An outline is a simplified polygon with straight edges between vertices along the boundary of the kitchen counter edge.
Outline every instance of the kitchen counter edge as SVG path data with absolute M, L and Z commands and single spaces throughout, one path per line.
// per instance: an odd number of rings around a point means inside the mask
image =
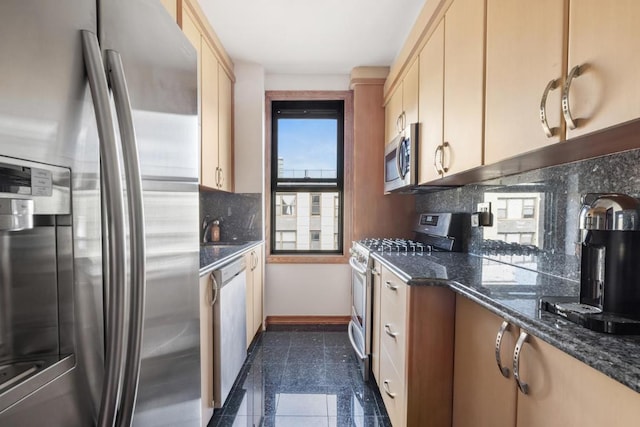
M 580 361 L 637 392 L 640 393 L 640 364 L 634 358 L 633 354 L 640 354 L 640 336 L 621 336 L 595 332 L 566 320 L 558 316 L 543 312 L 540 318 L 533 318 L 515 310 L 475 290 L 470 286 L 455 280 L 439 278 L 412 276 L 383 255 L 373 252 L 372 257 L 381 263 L 410 286 L 433 286 L 448 287 L 453 291 L 473 301 L 528 333 L 550 344 Z M 466 254 L 470 257 L 483 258 L 476 255 Z M 521 267 L 511 265 L 517 269 Z
M 199 271 L 199 276 L 201 277 L 211 272 L 212 271 L 220 268 L 239 257 L 244 255 L 256 247 L 264 243 L 264 240 L 258 240 L 254 241 L 251 241 L 233 248 L 226 247 L 223 253 L 219 256 L 213 255 L 206 256 L 206 252 L 213 252 L 217 246 L 200 246 L 200 253 L 201 267 Z M 203 267 L 202 265 L 203 258 L 207 258 L 207 261 Z

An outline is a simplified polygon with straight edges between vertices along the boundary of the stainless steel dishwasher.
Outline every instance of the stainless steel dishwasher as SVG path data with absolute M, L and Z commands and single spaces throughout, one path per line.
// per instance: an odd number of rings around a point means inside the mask
M 218 408 L 222 407 L 242 367 L 247 355 L 246 348 L 246 277 L 244 256 L 242 258 L 214 271 L 214 282 L 213 331 L 214 338 L 213 345 L 213 383 L 214 407 Z

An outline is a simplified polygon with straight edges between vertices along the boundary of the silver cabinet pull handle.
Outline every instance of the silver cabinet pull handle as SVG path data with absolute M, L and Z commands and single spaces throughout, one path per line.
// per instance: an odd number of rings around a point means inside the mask
M 440 160 L 441 167 L 443 174 L 448 172 L 449 170 L 449 166 L 445 167 L 444 165 L 445 153 L 444 155 L 445 148 L 450 151 L 451 147 L 449 143 L 445 141 L 442 145 L 441 156 L 441 162 Z M 449 154 L 449 158 L 450 160 L 450 156 Z
M 433 165 L 438 175 L 442 176 L 444 172 L 441 170 L 438 164 L 438 162 L 439 154 L 442 149 L 442 145 L 438 145 L 434 153 L 434 158 Z
M 391 382 L 388 380 L 384 380 L 383 383 L 383 389 L 388 396 L 393 399 L 396 397 L 396 393 L 392 393 L 390 390 L 389 383 Z
M 219 168 L 219 187 L 222 188 L 224 184 L 224 178 L 223 169 L 221 168 Z
M 217 300 L 218 294 L 218 290 L 219 288 L 218 283 L 213 272 L 211 272 L 210 275 L 211 282 L 212 296 L 210 302 L 210 306 L 214 306 Z
M 106 57 L 109 80 L 112 91 L 120 131 L 127 189 L 130 245 L 130 271 L 131 275 L 127 345 L 123 375 L 122 394 L 116 422 L 116 426 L 130 426 L 136 402 L 140 369 L 143 336 L 146 277 L 145 234 L 142 183 L 138 148 L 133 120 L 129 93 L 121 57 L 118 52 L 111 50 L 106 50 Z
M 371 272 L 372 272 L 373 275 L 379 276 L 380 274 L 381 273 L 377 270 L 378 269 L 374 267 Z
M 501 343 L 504 333 L 510 328 L 510 324 L 506 321 L 503 321 L 499 330 L 496 337 L 495 350 L 495 356 L 497 365 L 502 376 L 509 379 L 509 368 L 502 366 L 500 351 L 501 349 Z
M 121 166 L 117 148 L 114 125 L 109 97 L 108 86 L 100 47 L 96 35 L 89 31 L 83 30 L 81 34 L 84 60 L 93 102 L 100 142 L 100 151 L 102 180 L 101 187 L 104 192 L 102 221 L 103 239 L 107 241 L 103 247 L 107 250 L 103 255 L 105 262 L 103 274 L 107 291 L 105 322 L 105 368 L 99 413 L 97 423 L 98 427 L 113 427 L 121 383 L 121 372 L 124 361 L 125 291 L 125 258 L 126 248 L 124 202 L 121 179 Z
M 402 129 L 403 130 L 407 129 L 406 128 L 406 113 L 404 110 L 401 115 L 402 119 L 401 123 Z
M 219 168 L 220 167 L 216 166 L 215 171 L 215 184 L 216 188 L 218 188 L 220 187 L 220 183 L 219 181 L 220 179 Z
M 397 285 L 393 285 L 392 282 L 387 280 L 386 282 L 385 280 L 385 287 L 393 291 L 397 291 L 398 290 L 398 286 Z
M 391 325 L 388 323 L 384 325 L 384 329 L 386 334 L 395 339 L 398 335 L 398 333 L 391 330 Z
M 396 122 L 396 128 L 397 134 L 400 134 L 402 131 L 401 124 L 402 116 L 401 114 L 397 117 Z
M 548 138 L 550 138 L 557 134 L 558 128 L 550 128 L 548 124 L 547 118 L 546 109 L 547 98 L 550 91 L 556 89 L 559 83 L 559 79 L 555 79 L 548 82 L 548 83 L 543 93 L 540 104 L 540 118 L 542 127 L 545 134 Z
M 578 120 L 573 118 L 570 110 L 569 99 L 570 89 L 572 82 L 574 78 L 580 76 L 584 70 L 584 65 L 575 65 L 571 70 L 564 85 L 562 95 L 562 107 L 563 115 L 569 129 L 576 129 L 577 125 L 576 122 Z
M 529 385 L 521 380 L 520 375 L 519 369 L 520 359 L 520 354 L 524 343 L 528 341 L 529 335 L 525 332 L 521 332 L 514 349 L 513 358 L 513 371 L 514 377 L 519 388 L 522 393 L 526 395 L 529 391 Z

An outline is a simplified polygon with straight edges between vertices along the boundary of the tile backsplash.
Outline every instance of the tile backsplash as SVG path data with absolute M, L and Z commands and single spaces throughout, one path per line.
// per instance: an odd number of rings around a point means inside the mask
M 582 194 L 590 192 L 614 192 L 627 194 L 636 197 L 640 196 L 640 149 L 578 162 L 541 169 L 435 193 L 416 195 L 416 212 L 476 212 L 478 203 L 491 202 L 494 222 L 492 227 L 474 228 L 466 225 L 465 251 L 574 280 L 579 280 L 579 269 L 578 218 L 581 206 L 580 199 Z M 512 242 L 510 246 L 499 241 Z
M 262 222 L 262 193 L 230 193 L 219 191 L 214 191 L 200 190 L 200 224 L 202 224 L 205 217 L 208 215 L 211 220 L 220 219 L 220 240 L 224 241 L 239 240 L 243 241 L 263 239 L 262 231 L 263 227 Z M 202 242 L 202 228 L 200 238 Z

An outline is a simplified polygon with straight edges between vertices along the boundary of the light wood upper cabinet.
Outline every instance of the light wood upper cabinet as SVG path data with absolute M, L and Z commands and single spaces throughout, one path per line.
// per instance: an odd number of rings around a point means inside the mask
M 402 90 L 403 92 L 403 123 L 405 130 L 409 129 L 410 124 L 418 122 L 419 96 L 419 68 L 420 62 L 417 58 L 411 66 L 403 80 Z
M 227 191 L 233 191 L 233 159 L 232 154 L 233 150 L 232 135 L 232 120 L 233 116 L 232 107 L 232 81 L 220 65 L 218 71 L 218 86 L 219 94 L 218 115 L 218 165 L 219 171 L 218 188 Z
M 218 146 L 219 134 L 219 117 L 218 106 L 219 102 L 218 81 L 219 76 L 218 63 L 213 52 L 213 48 L 203 39 L 202 44 L 202 66 L 201 95 L 202 99 L 201 108 L 201 184 L 211 188 L 219 188 L 219 150 Z
M 485 0 L 455 0 L 445 14 L 444 56 L 444 128 L 443 167 L 447 169 L 446 174 L 453 174 L 481 165 L 483 157 L 484 67 L 485 4 Z
M 532 2 L 524 0 L 487 0 L 486 102 L 485 163 L 490 164 L 564 139 L 560 99 L 566 68 L 564 41 L 568 1 L 544 0 Z M 546 119 L 549 127 L 554 134 L 548 137 L 542 127 L 540 107 L 545 87 L 555 80 L 555 88 L 549 90 L 546 105 Z
M 385 107 L 385 145 L 389 143 L 400 133 L 399 122 L 402 111 L 402 88 L 401 84 L 394 92 Z
M 636 0 L 617 0 L 604 3 L 596 0 L 571 0 L 570 5 L 568 61 L 569 72 L 574 66 L 584 66 L 581 74 L 572 80 L 569 93 L 569 105 L 572 116 L 577 119 L 577 128 L 573 130 L 567 127 L 567 137 L 571 138 L 616 124 L 640 117 L 640 61 L 638 54 L 640 35 L 640 3 Z
M 444 20 L 440 22 L 419 55 L 419 120 L 420 124 L 419 165 L 418 182 L 423 183 L 434 180 L 440 177 L 439 173 L 434 164 L 434 159 L 436 155 L 436 151 L 443 141 L 444 91 Z
M 517 405 L 517 427 L 576 426 L 585 427 L 618 426 L 622 427 L 638 425 L 640 418 L 640 394 L 601 373 L 552 346 L 533 336 L 529 336 L 520 353 L 520 379 L 528 384 L 529 390 L 526 395 L 518 390 Z
M 173 19 L 174 22 L 177 22 L 177 0 L 160 0 L 162 4 Z
M 390 98 L 385 107 L 385 144 L 389 143 L 399 134 L 408 129 L 410 124 L 418 121 L 419 62 L 416 58 L 407 73 Z
M 516 384 L 513 379 L 512 366 L 513 350 L 520 330 L 511 324 L 503 335 L 501 343 L 501 358 L 502 366 L 508 368 L 508 377 L 503 376 L 497 366 L 495 354 L 496 337 L 504 320 L 466 298 L 456 295 L 455 331 L 453 419 L 453 427 L 475 427 L 479 426 L 504 427 L 514 427 L 516 418 Z
M 196 1 L 192 0 L 182 0 L 182 29 L 187 38 L 196 49 L 198 55 L 199 113 L 200 137 L 200 184 L 209 188 L 233 191 L 233 116 L 232 111 L 233 99 L 233 81 L 231 63 L 205 18 Z

